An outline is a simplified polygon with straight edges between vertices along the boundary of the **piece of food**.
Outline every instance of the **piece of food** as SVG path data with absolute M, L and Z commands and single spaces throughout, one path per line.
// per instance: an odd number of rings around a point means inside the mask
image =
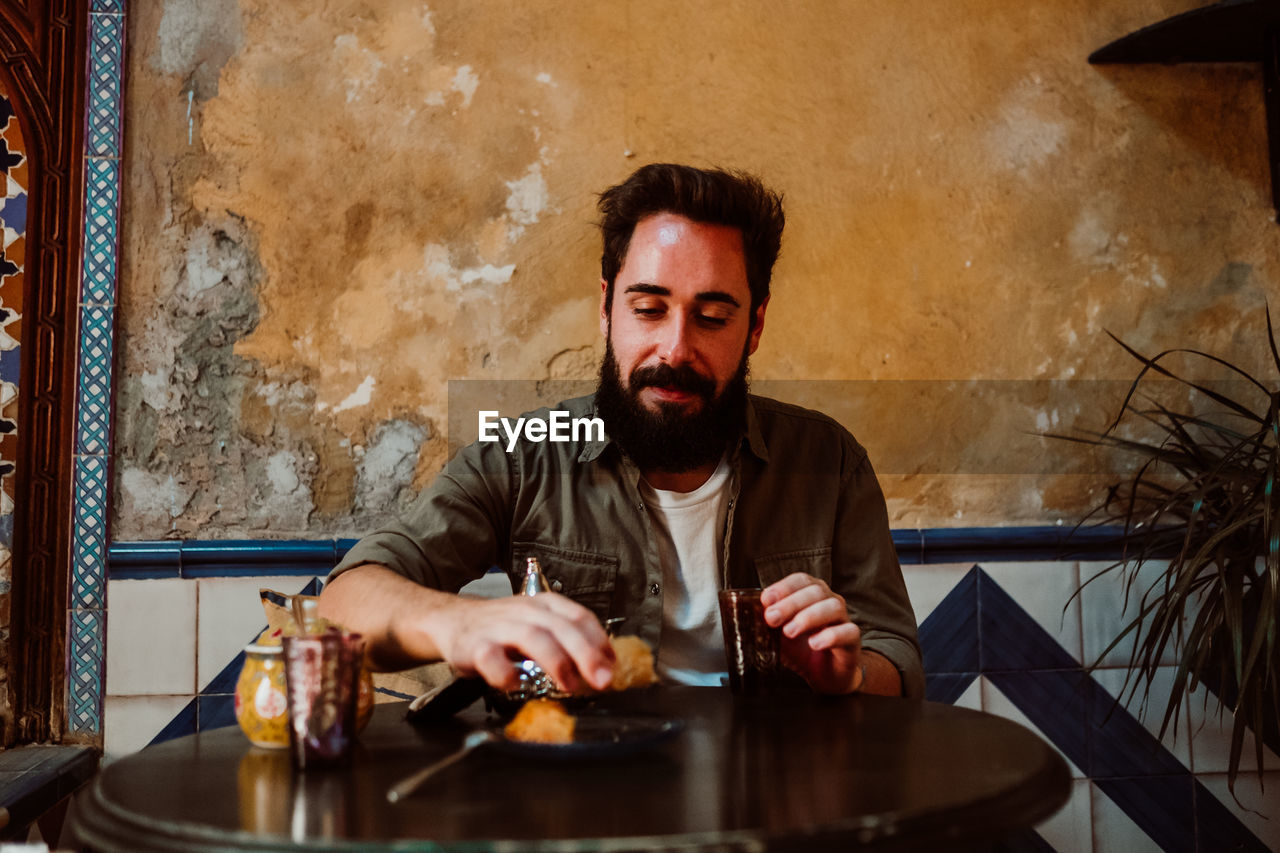
M 617 691 L 652 685 L 657 682 L 652 651 L 646 642 L 637 636 L 629 635 L 609 638 L 615 654 L 616 662 L 610 689 Z
M 554 700 L 540 698 L 527 701 L 505 728 L 504 733 L 509 739 L 532 743 L 565 744 L 572 742 L 576 722 L 574 717 L 567 713 L 563 705 Z

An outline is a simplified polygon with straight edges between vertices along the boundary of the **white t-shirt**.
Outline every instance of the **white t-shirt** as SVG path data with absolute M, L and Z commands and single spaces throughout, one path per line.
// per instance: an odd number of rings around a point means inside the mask
M 663 576 L 664 590 L 661 639 L 656 662 L 659 677 L 670 683 L 718 687 L 727 673 L 718 603 L 720 560 L 727 509 L 730 466 L 724 457 L 718 467 L 704 484 L 690 493 L 654 489 L 641 479 L 639 492 L 651 512 Z

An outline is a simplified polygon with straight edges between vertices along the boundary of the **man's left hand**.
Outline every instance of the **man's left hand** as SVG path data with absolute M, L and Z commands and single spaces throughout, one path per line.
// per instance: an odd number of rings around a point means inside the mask
M 864 665 L 866 661 L 861 646 L 861 630 L 849 620 L 845 600 L 820 579 L 803 573 L 795 573 L 765 588 L 761 597 L 767 624 L 781 629 L 783 663 L 803 677 L 816 692 L 831 694 L 845 694 L 860 689 L 865 675 Z

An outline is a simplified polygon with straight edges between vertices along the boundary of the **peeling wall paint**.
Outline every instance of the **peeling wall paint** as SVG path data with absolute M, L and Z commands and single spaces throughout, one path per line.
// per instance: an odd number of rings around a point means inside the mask
M 501 2 L 338 0 L 324 5 L 186 0 L 131 9 L 114 535 L 119 538 L 355 535 L 395 512 L 437 473 L 448 453 L 449 380 L 590 380 L 601 355 L 595 194 L 645 161 L 674 160 L 752 169 L 787 194 L 788 228 L 754 378 L 836 413 L 885 465 L 882 478 L 895 525 L 1035 523 L 1075 518 L 1095 490 L 1074 461 L 1032 474 L 999 471 L 989 452 L 1041 429 L 1105 423 L 1108 397 L 1096 389 L 1066 402 L 1044 390 L 1010 395 L 1002 382 L 1091 382 L 1129 378 L 1133 367 L 1103 333 L 1111 329 L 1142 349 L 1193 344 L 1261 367 L 1261 308 L 1280 272 L 1280 232 L 1270 207 L 1260 70 L 1253 66 L 1089 67 L 1084 57 L 1118 35 L 1200 4 L 1194 0 L 1147 0 L 1134 4 L 990 0 L 764 4 Z M 836 400 L 790 383 L 875 379 L 879 391 Z

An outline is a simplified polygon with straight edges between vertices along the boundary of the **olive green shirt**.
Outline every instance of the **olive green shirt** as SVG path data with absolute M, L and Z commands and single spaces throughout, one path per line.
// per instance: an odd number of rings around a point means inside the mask
M 377 563 L 427 587 L 454 592 L 495 565 L 511 577 L 514 589 L 523 575 L 527 557 L 536 555 L 552 588 L 582 603 L 601 618 L 626 617 L 625 627 L 657 649 L 661 642 L 663 576 L 651 517 L 638 489 L 639 469 L 607 439 L 561 442 L 520 440 L 509 454 L 505 434 L 499 442 L 474 442 L 456 455 L 403 519 L 360 540 L 334 569 L 331 577 L 359 564 Z M 887 657 L 901 671 L 905 696 L 923 696 L 924 680 L 915 622 L 889 530 L 885 501 L 865 452 L 848 431 L 826 415 L 753 395 L 748 403 L 745 435 L 731 451 L 732 470 L 720 570 L 725 587 L 764 587 L 796 571 L 819 577 L 845 598 L 850 618 L 861 629 L 863 646 Z M 573 418 L 595 416 L 593 397 L 581 397 L 558 405 Z M 548 420 L 549 408 L 525 415 Z

